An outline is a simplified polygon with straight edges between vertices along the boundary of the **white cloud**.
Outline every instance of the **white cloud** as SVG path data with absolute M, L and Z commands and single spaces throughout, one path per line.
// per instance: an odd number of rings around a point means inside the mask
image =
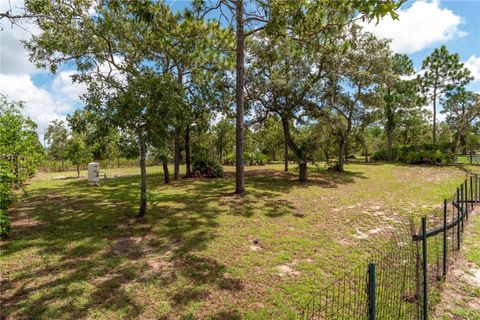
M 60 100 L 67 103 L 76 103 L 80 102 L 80 98 L 87 90 L 87 86 L 83 83 L 73 83 L 71 77 L 71 76 L 75 74 L 75 71 L 72 70 L 68 71 L 63 71 L 57 74 L 56 78 L 53 81 L 51 87 L 51 91 L 55 93 L 56 97 Z
M 365 30 L 373 33 L 379 37 L 392 39 L 391 48 L 398 53 L 405 53 L 410 54 L 452 39 L 456 37 L 461 37 L 467 34 L 458 28 L 463 23 L 463 18 L 457 15 L 450 10 L 440 6 L 440 1 L 436 0 L 431 1 L 423 0 L 418 0 L 412 4 L 409 8 L 398 10 L 399 20 L 393 20 L 390 16 L 386 17 L 376 25 L 374 20 L 369 23 L 365 22 L 361 23 Z
M 9 99 L 16 100 L 20 100 L 25 102 L 24 110 L 24 114 L 28 116 L 38 124 L 38 133 L 42 135 L 44 128 L 48 127 L 49 122 L 55 119 L 65 119 L 66 114 L 73 111 L 74 109 L 73 105 L 63 102 L 48 91 L 35 85 L 29 75 L 10 75 L 0 74 L 0 92 L 6 95 Z
M 13 100 L 20 100 L 25 102 L 23 113 L 37 123 L 39 136 L 43 137 L 43 131 L 53 119 L 65 120 L 67 114 L 73 111 L 80 103 L 79 96 L 86 92 L 86 86 L 72 83 L 71 76 L 75 71 L 60 71 L 52 80 L 46 79 L 41 80 L 41 86 L 36 86 L 31 77 L 40 73 L 48 73 L 44 70 L 38 69 L 28 59 L 28 53 L 20 40 L 28 40 L 32 35 L 39 32 L 39 28 L 30 23 L 22 22 L 20 26 L 12 25 L 7 21 L 1 21 L 0 42 L 0 92 Z M 0 12 L 11 10 L 13 14 L 19 13 L 24 5 L 22 0 L 14 0 L 10 1 L 0 0 Z
M 35 68 L 35 65 L 28 60 L 28 53 L 25 49 L 22 40 L 29 40 L 32 34 L 37 34 L 39 31 L 38 27 L 27 21 L 19 22 L 19 25 L 12 25 L 8 20 L 3 19 L 0 25 L 1 29 L 0 34 L 0 45 L 1 49 L 0 54 L 0 73 L 5 74 L 32 74 L 43 71 Z M 0 0 L 0 12 L 10 11 L 14 14 L 22 14 L 23 1 L 10 1 Z
M 469 69 L 471 73 L 474 78 L 474 81 L 480 81 L 480 55 L 478 58 L 476 55 L 472 55 L 468 60 L 464 62 L 465 66 L 465 67 Z
M 0 31 L 0 45 L 1 49 L 0 56 L 0 73 L 5 74 L 33 74 L 41 71 L 35 67 L 34 63 L 30 62 L 28 58 L 28 54 L 20 40 L 28 40 L 34 32 L 33 28 L 23 29 L 17 26 L 3 26 L 3 30 Z

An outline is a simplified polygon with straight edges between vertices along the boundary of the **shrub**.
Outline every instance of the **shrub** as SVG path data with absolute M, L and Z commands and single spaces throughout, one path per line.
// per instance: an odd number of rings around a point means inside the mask
M 4 169 L 0 167 L 0 209 L 6 209 L 9 205 L 11 203 L 13 194 L 12 190 L 13 188 L 13 183 L 15 179 L 15 176 L 8 170 Z
M 263 153 L 259 152 L 246 152 L 244 155 L 244 161 L 245 165 L 250 166 L 258 165 L 261 166 L 266 165 L 269 161 L 268 156 Z M 234 153 L 230 154 L 229 154 L 222 159 L 223 164 L 226 165 L 235 165 L 236 163 L 236 156 Z
M 453 161 L 453 155 L 449 152 L 445 152 L 438 149 L 434 151 L 430 150 L 416 151 L 411 151 L 406 154 L 405 158 L 405 162 L 411 164 L 419 164 L 442 165 L 450 165 Z
M 337 162 L 332 164 L 327 167 L 327 171 L 332 171 L 339 172 L 340 170 L 340 164 Z
M 213 178 L 216 177 L 221 177 L 223 174 L 223 168 L 220 163 L 214 160 L 195 160 L 192 165 L 192 171 L 193 175 L 197 176 Z
M 245 165 L 251 166 L 254 165 L 254 154 L 251 152 L 249 152 L 244 154 L 244 161 Z
M 371 155 L 371 160 L 379 161 L 383 161 L 387 160 L 388 157 L 387 152 L 386 150 L 382 150 L 374 152 L 372 156 Z
M 260 152 L 249 152 L 251 153 L 246 153 L 244 157 L 245 163 L 245 164 L 250 166 L 257 165 L 266 165 L 268 162 L 268 156 Z
M 268 163 L 268 159 L 267 155 L 258 152 L 254 154 L 254 157 L 255 165 L 262 165 L 262 166 L 267 164 Z
M 7 214 L 7 210 L 5 209 L 0 209 L 0 239 L 2 240 L 6 240 L 8 237 L 10 233 L 11 229 L 10 222 Z
M 224 156 L 222 160 L 224 166 L 225 165 L 232 166 L 236 164 L 236 157 L 235 153 L 231 153 L 225 156 Z
M 453 154 L 449 151 L 447 147 L 440 146 L 436 148 L 429 144 L 418 146 L 411 146 L 400 148 L 393 148 L 392 153 L 392 157 L 394 161 L 398 161 L 410 164 L 418 164 L 441 165 L 449 165 L 453 163 Z M 381 150 L 374 153 L 371 158 L 373 160 L 380 161 L 384 161 L 388 159 L 388 155 L 386 150 Z

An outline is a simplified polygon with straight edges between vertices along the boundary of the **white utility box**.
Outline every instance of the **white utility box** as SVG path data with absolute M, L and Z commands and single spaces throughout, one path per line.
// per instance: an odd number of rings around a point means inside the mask
M 91 186 L 95 185 L 99 185 L 99 180 L 100 168 L 99 163 L 93 162 L 92 162 L 88 164 L 88 184 Z

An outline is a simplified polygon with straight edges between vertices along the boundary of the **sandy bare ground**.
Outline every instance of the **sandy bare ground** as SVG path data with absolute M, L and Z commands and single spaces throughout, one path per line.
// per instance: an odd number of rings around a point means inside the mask
M 473 221 L 466 227 L 465 236 L 465 241 L 461 250 L 458 254 L 454 263 L 450 268 L 450 272 L 447 276 L 444 289 L 441 294 L 440 301 L 437 305 L 434 314 L 434 319 L 456 319 L 476 320 L 480 319 L 480 266 L 476 259 L 472 259 L 472 253 L 475 258 L 475 252 L 480 252 L 480 210 L 477 205 Z

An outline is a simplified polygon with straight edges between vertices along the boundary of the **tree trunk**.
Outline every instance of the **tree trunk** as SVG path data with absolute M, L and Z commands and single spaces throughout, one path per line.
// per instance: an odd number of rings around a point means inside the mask
M 289 171 L 288 164 L 288 144 L 285 132 L 285 129 L 284 131 L 284 171 L 287 172 Z
M 168 162 L 165 158 L 162 162 L 163 168 L 164 178 L 164 182 L 165 184 L 169 184 L 170 183 L 170 179 L 168 167 Z
M 77 179 L 80 178 L 80 165 L 77 165 L 77 169 L 76 167 L 77 171 Z
M 191 176 L 191 164 L 190 145 L 190 126 L 188 126 L 186 127 L 185 136 L 185 159 L 186 173 L 185 177 L 190 178 Z
M 432 139 L 434 146 L 436 143 L 436 102 L 437 98 L 436 95 L 436 89 L 434 89 L 433 102 L 433 128 Z
M 388 149 L 387 159 L 388 161 L 392 161 L 392 155 L 393 137 L 393 130 L 388 130 L 387 135 L 387 151 Z
M 62 172 L 65 171 L 64 159 L 62 157 L 61 162 Z
M 299 178 L 300 182 L 306 182 L 307 180 L 307 163 L 305 162 L 299 162 Z
M 117 157 L 117 168 L 120 168 L 120 157 Z
M 236 8 L 236 187 L 235 194 L 243 194 L 245 190 L 244 181 L 244 161 L 243 157 L 244 147 L 244 48 L 245 44 L 244 23 L 243 0 L 238 0 L 235 2 Z
M 455 133 L 455 137 L 452 143 L 451 150 L 452 153 L 456 153 L 456 152 L 461 135 L 460 131 L 457 131 L 456 135 Z
M 285 141 L 286 141 L 290 149 L 294 154 L 297 160 L 297 162 L 299 166 L 299 179 L 302 183 L 307 181 L 307 162 L 303 155 L 301 151 L 295 144 L 290 134 L 289 126 L 289 122 L 288 119 L 282 117 L 282 124 L 284 132 Z
M 340 172 L 344 172 L 345 153 L 346 145 L 346 139 L 344 138 L 342 138 L 340 142 L 339 157 L 339 161 L 337 170 Z
M 345 141 L 344 154 L 344 162 L 345 164 L 349 162 L 349 156 L 348 158 L 349 152 L 349 146 L 348 141 Z
M 146 169 L 146 143 L 143 130 L 139 135 L 140 157 L 141 180 L 140 193 L 140 205 L 139 212 L 137 217 L 141 217 L 145 216 L 147 207 L 147 200 Z
M 175 128 L 174 148 L 174 180 L 178 180 L 179 178 L 180 158 L 180 130 L 179 128 Z

